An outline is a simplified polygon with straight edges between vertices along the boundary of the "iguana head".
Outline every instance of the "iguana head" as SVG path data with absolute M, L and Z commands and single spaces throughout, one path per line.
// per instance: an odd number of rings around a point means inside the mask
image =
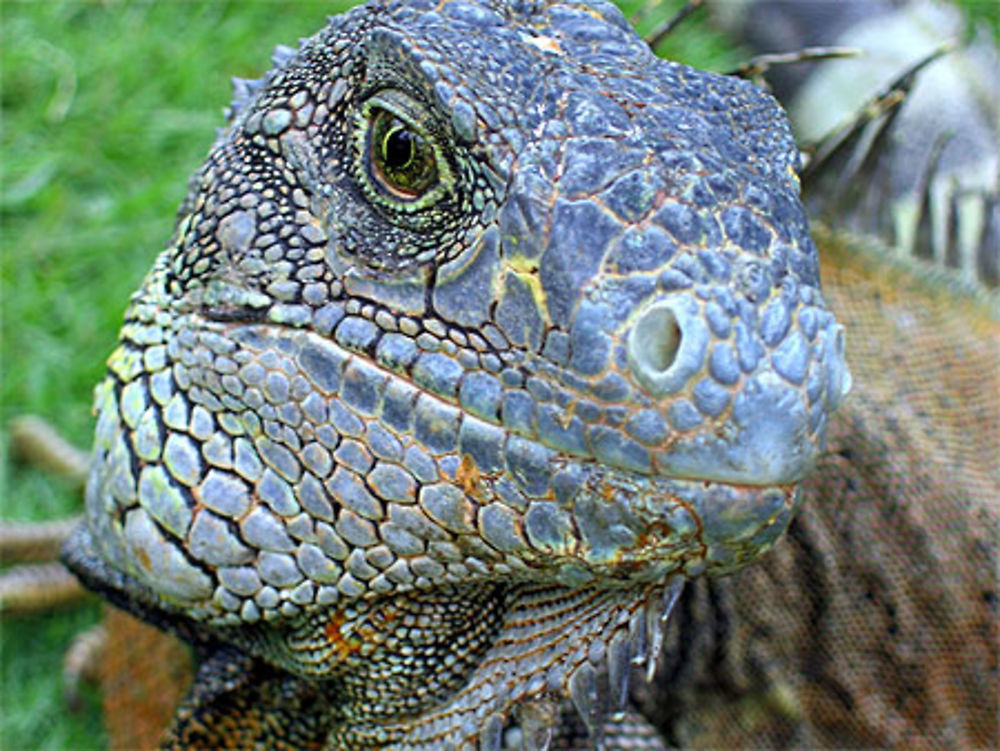
M 820 295 L 817 256 L 798 197 L 795 146 L 778 104 L 751 84 L 657 59 L 610 4 L 374 2 L 337 18 L 294 51 L 284 50 L 263 80 L 239 83 L 231 116 L 186 199 L 176 234 L 135 297 L 97 399 L 98 429 L 87 502 L 89 535 L 100 557 L 168 611 L 199 621 L 300 674 L 328 676 L 345 656 L 328 647 L 288 648 L 286 636 L 352 612 L 414 592 L 498 592 L 498 624 L 518 585 L 614 589 L 658 586 L 672 577 L 730 573 L 768 549 L 788 523 L 797 503 L 797 487 L 821 451 L 828 416 L 849 388 L 840 329 Z

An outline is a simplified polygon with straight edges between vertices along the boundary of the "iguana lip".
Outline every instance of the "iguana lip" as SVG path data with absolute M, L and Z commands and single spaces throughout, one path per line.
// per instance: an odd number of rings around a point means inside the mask
M 815 465 L 817 452 L 813 451 L 807 460 L 796 461 L 792 466 L 786 459 L 780 457 L 755 467 L 739 466 L 709 466 L 703 471 L 671 471 L 671 466 L 684 466 L 679 460 L 672 464 L 670 459 L 666 459 L 659 465 L 665 468 L 656 476 L 672 480 L 696 483 L 700 482 L 707 486 L 722 486 L 740 489 L 759 489 L 771 487 L 794 487 L 805 479 Z
M 801 501 L 799 485 L 738 485 L 674 478 L 626 477 L 613 472 L 598 473 L 587 485 L 587 491 L 573 501 L 573 514 L 579 541 L 578 556 L 590 571 L 600 571 L 605 576 L 656 581 L 677 573 L 691 577 L 705 574 L 718 575 L 738 570 L 771 547 L 789 524 Z M 566 583 L 581 584 L 579 580 L 568 579 Z M 526 524 L 530 532 L 530 514 Z
M 679 436 L 670 446 L 669 450 L 655 453 L 654 460 L 658 473 L 665 476 L 722 483 L 734 486 L 756 487 L 791 485 L 802 481 L 816 464 L 825 435 L 825 417 L 814 423 L 803 393 L 771 373 L 762 373 L 740 394 L 741 406 L 724 425 L 724 431 Z

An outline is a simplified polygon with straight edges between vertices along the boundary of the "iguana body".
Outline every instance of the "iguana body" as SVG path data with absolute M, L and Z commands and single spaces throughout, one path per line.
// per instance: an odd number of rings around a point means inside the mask
M 88 524 L 70 542 L 66 558 L 83 579 L 115 602 L 189 640 L 204 658 L 191 695 L 177 716 L 171 745 L 380 748 L 501 747 L 510 733 L 543 746 L 554 731 L 571 744 L 581 734 L 559 717 L 570 700 L 598 744 L 608 708 L 625 714 L 630 665 L 655 660 L 664 621 L 684 579 L 735 572 L 773 545 L 799 503 L 798 487 L 822 449 L 829 414 L 849 388 L 840 328 L 820 297 L 817 258 L 798 197 L 795 148 L 777 104 L 751 85 L 657 60 L 610 5 L 373 3 L 344 15 L 239 92 L 232 117 L 194 183 L 174 238 L 134 297 L 105 383 L 98 389 L 95 457 L 87 493 Z M 611 725 L 614 742 L 660 743 L 638 717 Z

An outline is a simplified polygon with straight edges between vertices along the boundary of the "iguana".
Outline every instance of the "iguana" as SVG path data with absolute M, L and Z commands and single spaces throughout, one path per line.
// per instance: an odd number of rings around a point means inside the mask
M 899 579 L 901 552 L 893 550 L 867 578 L 856 576 L 866 555 L 879 555 L 878 544 L 845 542 L 830 532 L 853 518 L 828 501 L 865 499 L 908 523 L 906 498 L 938 493 L 952 504 L 941 513 L 953 527 L 940 533 L 942 543 L 982 539 L 961 571 L 979 568 L 980 598 L 942 588 L 936 595 L 969 610 L 968 623 L 978 623 L 980 639 L 968 642 L 975 650 L 996 632 L 990 617 L 990 573 L 995 565 L 995 513 L 982 512 L 982 531 L 970 530 L 963 505 L 972 497 L 995 498 L 996 474 L 990 474 L 989 441 L 962 445 L 956 434 L 938 442 L 951 448 L 935 453 L 935 441 L 919 444 L 913 435 L 936 428 L 942 415 L 959 423 L 972 410 L 988 429 L 997 419 L 989 401 L 989 373 L 996 373 L 996 351 L 988 346 L 997 329 L 973 302 L 961 312 L 979 322 L 971 334 L 955 320 L 955 300 L 901 270 L 891 270 L 824 235 L 826 295 L 851 329 L 868 332 L 860 357 L 861 368 L 855 395 L 832 424 L 833 451 L 823 455 L 819 476 L 805 487 L 811 502 L 793 528 L 792 545 L 783 544 L 758 567 L 735 579 L 700 581 L 685 593 L 667 636 L 666 670 L 661 670 L 656 694 L 641 695 L 642 706 L 672 741 L 712 745 L 755 745 L 754 738 L 812 745 L 821 743 L 881 745 L 901 738 L 886 734 L 886 728 L 945 727 L 941 715 L 970 695 L 981 694 L 980 715 L 987 715 L 996 694 L 981 666 L 967 672 L 952 695 L 905 697 L 909 710 L 857 707 L 856 696 L 878 694 L 870 679 L 860 681 L 856 655 L 839 656 L 841 663 L 808 665 L 809 644 L 820 645 L 837 626 L 851 627 L 843 613 L 856 612 L 858 622 L 870 616 L 850 598 L 859 590 L 875 610 L 895 608 L 905 587 Z M 281 732 L 270 723 L 288 717 L 289 707 L 299 708 L 294 732 L 323 736 L 330 726 L 310 722 L 330 715 L 313 691 L 240 652 L 218 647 L 219 634 L 161 612 L 160 602 L 150 611 L 146 592 L 120 580 L 131 593 L 127 606 L 182 634 L 212 655 L 174 733 L 214 731 L 213 741 L 244 745 L 254 739 L 234 734 L 245 719 L 261 721 L 249 733 L 267 725 L 267 742 L 276 742 Z M 925 408 L 924 422 L 883 416 L 887 405 L 905 412 L 922 400 L 935 374 L 943 388 L 955 384 L 960 399 L 945 410 Z M 885 468 L 895 470 L 904 447 L 912 443 L 925 466 L 911 468 L 915 490 L 900 491 L 888 483 L 858 492 L 858 476 L 883 482 Z M 922 346 L 929 360 L 914 374 L 894 375 L 877 365 L 887 349 L 906 359 L 914 352 L 901 333 Z M 509 713 L 504 722 L 541 730 L 560 708 L 536 701 Z M 946 486 L 926 479 L 937 467 L 962 461 L 969 470 Z M 954 358 L 979 358 L 976 365 L 957 373 L 935 361 L 946 341 Z M 917 565 L 962 555 L 904 543 Z M 995 723 L 981 717 L 977 735 L 956 727 L 944 739 L 995 739 Z M 636 728 L 619 724 L 610 728 L 613 747 Z M 889 643 L 913 641 L 913 633 L 900 635 L 890 619 Z M 564 734 L 581 734 L 569 714 L 561 720 Z M 947 333 L 934 332 L 934 313 L 950 323 Z M 827 693 L 841 703 L 841 717 L 828 711 Z M 457 481 L 464 486 L 472 466 L 459 463 Z M 868 735 L 844 735 L 851 724 L 868 728 Z M 995 654 L 986 649 L 979 658 L 995 669 Z M 281 705 L 280 709 L 250 706 L 250 699 Z M 941 676 L 951 668 L 936 663 L 925 668 Z M 655 742 L 645 725 L 638 725 L 643 742 Z M 245 666 L 258 686 L 236 675 Z M 236 123 L 249 101 L 237 101 Z M 924 539 L 907 526 L 905 540 Z M 932 617 L 913 628 L 938 626 Z M 205 718 L 216 723 L 213 729 L 197 726 Z M 879 663 L 868 660 L 877 683 Z M 920 309 L 926 298 L 933 306 L 926 315 Z M 800 623 L 810 624 L 804 633 L 790 629 Z M 812 615 L 800 621 L 794 613 L 807 610 Z M 892 669 L 902 670 L 890 649 Z M 939 711 L 919 717 L 927 705 Z M 909 612 L 921 612 L 922 603 L 913 603 Z M 913 733 L 909 739 L 941 738 Z M 886 722 L 876 727 L 869 712 Z M 797 603 L 796 596 L 810 603 L 808 610 Z M 871 645 L 860 641 L 855 647 L 862 652 Z M 489 732 L 504 730 L 494 721 Z M 929 573 L 946 579 L 949 571 Z M 833 735 L 815 734 L 816 726 Z M 788 587 L 775 587 L 772 576 Z M 243 91 L 247 100 L 259 93 Z M 883 300 L 895 306 L 887 313 Z M 831 559 L 844 569 L 831 568 Z
M 797 151 L 778 104 L 751 84 L 657 59 L 613 5 L 598 4 L 374 2 L 353 10 L 278 59 L 264 80 L 244 83 L 226 127 L 193 183 L 173 239 L 136 293 L 96 401 L 98 418 L 85 525 L 71 538 L 64 557 L 88 587 L 196 644 L 205 658 L 167 745 L 421 748 L 512 743 L 547 745 L 568 699 L 599 746 L 610 707 L 609 743 L 660 743 L 627 705 L 630 666 L 655 662 L 665 621 L 686 579 L 732 573 L 772 546 L 798 507 L 801 483 L 821 453 L 830 413 L 849 390 L 842 332 L 820 294 L 817 255 L 798 196 Z

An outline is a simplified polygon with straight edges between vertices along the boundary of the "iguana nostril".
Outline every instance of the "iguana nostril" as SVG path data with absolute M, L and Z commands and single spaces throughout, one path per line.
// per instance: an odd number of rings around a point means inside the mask
M 674 362 L 681 343 L 682 333 L 676 317 L 670 309 L 663 307 L 656 307 L 644 314 L 634 329 L 633 334 L 636 338 L 635 347 L 636 364 L 641 368 L 657 374 L 668 370 Z
M 660 397 L 674 393 L 683 388 L 689 380 L 703 365 L 708 341 L 708 331 L 695 300 L 681 296 L 653 303 L 640 312 L 629 335 L 627 350 L 629 366 L 634 377 L 651 396 Z

